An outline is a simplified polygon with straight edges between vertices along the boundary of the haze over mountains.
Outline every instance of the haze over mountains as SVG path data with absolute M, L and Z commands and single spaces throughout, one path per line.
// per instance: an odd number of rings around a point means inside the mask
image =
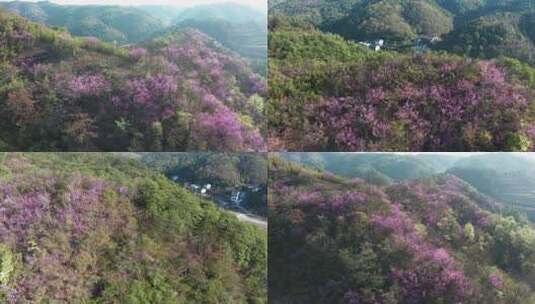
M 121 45 L 135 43 L 155 37 L 177 28 L 183 28 L 190 27 L 199 29 L 251 61 L 260 72 L 265 68 L 267 48 L 267 18 L 266 13 L 252 7 L 231 2 L 188 6 L 142 5 L 137 6 L 79 5 L 59 5 L 48 1 L 36 2 L 13 1 L 9 2 L 0 2 L 0 7 L 36 22 L 42 23 L 53 26 L 66 28 L 71 34 L 78 36 L 90 36 L 98 38 L 104 41 Z
M 298 162 L 314 168 L 328 171 L 334 174 L 351 178 L 360 178 L 377 185 L 387 185 L 402 181 L 426 180 L 444 174 L 453 175 L 468 183 L 480 192 L 491 197 L 511 211 L 526 214 L 531 220 L 535 221 L 535 159 L 520 154 L 502 153 L 479 154 L 473 155 L 451 153 L 447 154 L 406 154 L 328 153 L 281 153 L 281 157 L 285 159 Z

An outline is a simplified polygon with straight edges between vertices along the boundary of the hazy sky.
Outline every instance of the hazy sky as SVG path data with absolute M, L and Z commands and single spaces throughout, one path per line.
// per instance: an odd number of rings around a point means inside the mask
M 166 5 L 185 6 L 189 6 L 213 3 L 220 3 L 231 2 L 243 4 L 247 5 L 252 6 L 259 9 L 267 9 L 267 0 L 48 0 L 51 2 L 59 4 L 80 5 L 94 4 L 107 5 L 148 5 L 146 4 L 155 5 Z M 28 0 L 34 2 L 39 2 L 36 0 Z M 0 0 L 6 2 L 12 0 Z

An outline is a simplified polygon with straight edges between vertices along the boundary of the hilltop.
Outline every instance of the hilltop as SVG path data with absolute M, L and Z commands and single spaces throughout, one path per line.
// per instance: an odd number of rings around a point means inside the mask
M 377 186 L 385 186 L 400 182 L 420 180 L 446 173 L 457 177 L 469 184 L 480 192 L 500 202 L 505 207 L 504 212 L 522 218 L 527 218 L 535 222 L 535 194 L 533 190 L 535 186 L 535 163 L 533 159 L 522 154 L 500 153 L 486 153 L 467 156 L 451 154 L 443 155 L 432 153 L 409 155 L 411 154 L 367 153 L 278 153 L 278 157 L 310 167 L 348 178 L 359 178 Z

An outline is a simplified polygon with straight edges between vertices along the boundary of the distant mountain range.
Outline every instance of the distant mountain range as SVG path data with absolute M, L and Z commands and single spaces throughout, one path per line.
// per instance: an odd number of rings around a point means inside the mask
M 67 29 L 72 34 L 78 36 L 92 36 L 102 40 L 120 45 L 135 43 L 155 37 L 178 28 L 192 27 L 200 30 L 211 36 L 230 49 L 251 60 L 258 71 L 265 70 L 267 47 L 267 18 L 266 14 L 248 6 L 231 3 L 225 3 L 184 7 L 149 5 L 138 6 L 68 5 L 60 5 L 45 1 L 37 2 L 14 1 L 12 2 L 0 2 L 0 7 L 33 21 Z
M 115 42 L 118 44 L 134 43 L 147 38 L 153 33 L 163 30 L 165 26 L 164 22 L 141 8 L 114 6 L 65 6 L 56 4 L 49 2 L 16 2 L 0 2 L 0 5 L 9 12 L 15 13 L 32 21 L 43 23 L 51 26 L 64 27 L 72 34 L 78 36 L 92 36 L 110 42 Z
M 425 180 L 444 173 L 454 175 L 468 183 L 482 193 L 491 197 L 514 210 L 525 213 L 535 222 L 535 160 L 517 155 L 504 153 L 495 153 L 475 155 L 467 157 L 452 155 L 422 154 L 410 155 L 361 153 L 357 154 L 347 153 L 281 153 L 280 156 L 285 159 L 303 164 L 321 170 L 325 170 L 337 175 L 353 178 L 357 177 L 377 185 L 387 185 L 401 181 Z

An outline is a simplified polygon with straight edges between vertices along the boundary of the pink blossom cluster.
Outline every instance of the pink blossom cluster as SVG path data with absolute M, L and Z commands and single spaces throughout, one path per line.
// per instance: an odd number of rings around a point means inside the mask
M 33 39 L 33 35 L 29 32 L 22 30 L 18 31 L 12 31 L 9 36 L 11 39 L 17 43 L 24 44 L 30 43 Z
M 130 50 L 130 58 L 131 56 L 132 60 L 137 61 L 141 60 L 143 57 L 147 56 L 148 53 L 146 49 L 139 47 L 137 47 Z
M 81 258 L 86 259 L 92 256 L 97 257 L 102 247 L 94 242 L 96 235 L 110 237 L 129 226 L 129 209 L 119 206 L 111 208 L 102 197 L 106 191 L 116 191 L 102 181 L 75 174 L 68 178 L 66 182 L 55 177 L 45 176 L 35 176 L 30 178 L 16 175 L 12 181 L 0 183 L 0 243 L 9 246 L 13 253 L 21 256 L 18 274 L 12 278 L 12 282 L 6 293 L 11 303 L 38 301 L 43 295 L 55 301 L 64 302 L 84 296 L 77 293 L 89 289 L 93 286 L 91 280 L 98 270 L 78 264 Z M 119 210 L 119 213 L 110 213 L 110 210 Z
M 150 121 L 156 121 L 161 119 L 165 119 L 173 115 L 176 108 L 182 104 L 179 89 L 180 80 L 175 75 L 156 74 L 144 79 L 136 79 L 128 81 L 126 85 L 129 98 L 121 103 L 119 96 L 112 100 L 112 104 L 118 104 L 125 112 L 134 113 L 138 112 L 141 116 Z
M 251 149 L 255 151 L 265 151 L 266 149 L 264 141 L 261 135 L 255 130 L 248 130 L 238 119 L 235 114 L 226 107 L 223 106 L 211 113 L 200 113 L 197 118 L 197 122 L 193 132 L 193 136 L 197 143 L 205 143 L 210 150 L 219 150 L 234 151 Z
M 428 70 L 429 78 L 413 82 L 394 78 L 403 75 L 402 67 L 392 63 L 386 64 L 384 68 L 371 71 L 370 82 L 358 82 L 344 74 L 336 76 L 343 83 L 336 96 L 326 96 L 318 103 L 306 105 L 305 110 L 307 123 L 305 125 L 314 136 L 302 137 L 304 147 L 314 147 L 321 150 L 362 151 L 371 151 L 389 149 L 402 142 L 404 149 L 411 151 L 442 151 L 503 149 L 520 149 L 519 146 L 504 148 L 508 145 L 513 145 L 511 138 L 522 136 L 534 140 L 529 131 L 534 125 L 520 123 L 527 110 L 527 92 L 508 82 L 504 71 L 491 62 L 482 61 L 477 63 L 461 62 L 448 67 L 448 72 L 441 72 L 446 67 L 439 67 L 433 72 Z M 476 71 L 476 76 L 463 76 L 472 70 Z M 351 69 L 340 73 L 353 73 Z M 428 65 L 421 69 L 432 70 Z
M 111 91 L 111 83 L 107 80 L 101 75 L 82 75 L 73 77 L 68 83 L 66 91 L 67 95 L 71 98 L 90 97 L 96 97 Z
M 456 301 L 462 301 L 470 292 L 470 286 L 463 272 L 457 269 L 454 260 L 444 248 L 437 248 L 428 243 L 417 233 L 413 221 L 401 210 L 401 206 L 397 204 L 392 204 L 390 214 L 386 215 L 373 215 L 371 219 L 372 225 L 390 234 L 399 245 L 407 248 L 412 257 L 411 266 L 406 269 L 393 269 L 392 275 L 399 285 L 405 302 L 410 303 L 417 303 L 428 301 L 434 298 L 439 297 Z
M 488 278 L 489 282 L 493 287 L 497 289 L 501 289 L 503 286 L 503 280 L 501 276 L 498 273 L 494 272 L 490 274 Z

